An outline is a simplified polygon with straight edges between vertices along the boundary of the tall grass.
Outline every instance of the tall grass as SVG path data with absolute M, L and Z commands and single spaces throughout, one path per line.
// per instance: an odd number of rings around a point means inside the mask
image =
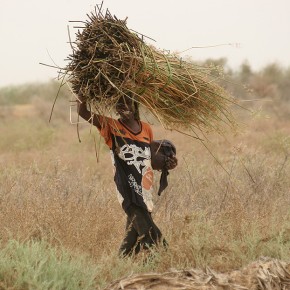
M 63 117 L 64 107 L 56 109 L 57 123 L 48 124 L 42 113 L 51 106 L 48 102 L 33 102 L 37 114 L 16 118 L 13 113 L 2 116 L 0 147 L 0 277 L 1 287 L 15 289 L 100 289 L 114 280 L 135 272 L 166 271 L 170 268 L 182 269 L 195 267 L 202 268 L 207 266 L 220 271 L 236 269 L 262 256 L 268 256 L 290 261 L 290 197 L 289 128 L 286 120 L 268 119 L 251 119 L 239 136 L 228 136 L 227 140 L 213 136 L 207 145 L 214 154 L 214 159 L 202 144 L 177 133 L 163 131 L 157 124 L 153 128 L 156 139 L 167 137 L 176 144 L 179 160 L 179 167 L 169 174 L 169 188 L 159 197 L 155 196 L 155 208 L 153 217 L 169 243 L 169 248 L 153 251 L 148 261 L 145 254 L 132 259 L 121 260 L 116 256 L 124 234 L 125 216 L 115 196 L 112 167 L 107 149 L 95 131 L 90 135 L 90 125 L 80 125 L 82 144 L 78 142 L 76 128 L 68 124 L 68 120 Z M 93 133 L 100 148 L 99 160 L 96 159 Z M 156 173 L 155 184 L 157 188 L 159 173 Z
M 52 247 L 45 241 L 40 242 L 30 241 L 24 243 L 20 243 L 14 240 L 10 240 L 0 251 L 0 273 L 1 289 L 40 289 L 44 290 L 49 289 L 93 289 L 95 282 L 95 278 L 98 268 L 87 258 L 83 256 L 79 256 L 75 257 L 64 249 L 56 249 Z
M 0 150 L 3 152 L 7 151 L 20 152 L 28 150 L 43 150 L 48 146 L 52 144 L 54 136 L 54 128 L 47 126 L 42 120 L 31 121 L 23 119 L 20 123 L 18 119 L 14 119 L 16 120 L 3 121 L 0 126 L 1 133 L 3 137 L 0 140 Z

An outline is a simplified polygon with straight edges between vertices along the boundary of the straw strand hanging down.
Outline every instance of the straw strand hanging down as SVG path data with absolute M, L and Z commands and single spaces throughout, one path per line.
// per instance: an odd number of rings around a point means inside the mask
M 235 124 L 228 106 L 234 102 L 231 96 L 209 76 L 212 68 L 199 66 L 192 63 L 183 61 L 174 54 L 165 53 L 148 44 L 136 33 L 127 28 L 125 20 L 119 20 L 107 10 L 104 16 L 100 7 L 96 6 L 95 12 L 90 13 L 87 21 L 80 21 L 84 27 L 77 32 L 72 55 L 68 56 L 69 63 L 60 73 L 68 75 L 67 80 L 75 94 L 83 98 L 99 113 L 104 114 L 112 109 L 122 94 L 128 95 L 147 108 L 157 117 L 164 127 L 171 129 L 184 128 L 182 129 L 197 128 L 201 130 L 219 130 L 221 120 L 231 127 Z

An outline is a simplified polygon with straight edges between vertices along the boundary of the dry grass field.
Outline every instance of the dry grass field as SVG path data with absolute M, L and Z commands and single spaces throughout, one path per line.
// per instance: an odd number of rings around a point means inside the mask
M 0 272 L 0 289 L 84 289 L 103 288 L 115 280 L 133 273 L 164 272 L 174 269 L 203 269 L 207 267 L 217 272 L 225 272 L 241 268 L 264 256 L 290 263 L 290 129 L 288 116 L 278 117 L 269 102 L 252 102 L 247 106 L 254 110 L 255 114 L 242 110 L 237 112 L 240 129 L 234 134 L 228 131 L 224 137 L 207 134 L 209 140 L 204 144 L 187 136 L 174 132 L 164 131 L 158 124 L 152 125 L 156 139 L 164 138 L 172 140 L 176 144 L 179 161 L 178 168 L 170 173 L 168 189 L 159 197 L 155 195 L 155 209 L 153 216 L 169 243 L 168 250 L 159 249 L 152 251 L 149 261 L 146 253 L 132 259 L 120 260 L 117 256 L 118 249 L 124 234 L 125 217 L 115 195 L 111 162 L 108 150 L 94 128 L 87 124 L 80 124 L 79 131 L 82 143 L 78 141 L 76 126 L 69 123 L 69 103 L 66 97 L 58 99 L 51 123 L 47 123 L 53 98 L 42 98 L 41 90 L 25 103 L 2 104 L 0 111 L 0 240 L 2 249 L 18 249 L 19 245 L 34 246 L 45 243 L 44 249 L 61 249 L 67 251 L 73 262 L 83 258 L 86 266 L 90 265 L 94 269 L 91 286 L 84 286 L 63 288 L 56 286 L 48 288 L 19 283 L 14 265 L 11 272 Z M 157 171 L 155 181 L 158 187 L 159 175 Z M 282 103 L 281 110 L 287 110 L 286 104 Z M 19 244 L 11 246 L 13 240 Z

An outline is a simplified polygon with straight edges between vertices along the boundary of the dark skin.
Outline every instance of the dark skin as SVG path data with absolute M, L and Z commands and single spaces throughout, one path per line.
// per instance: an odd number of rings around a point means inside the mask
M 173 169 L 177 166 L 178 162 L 177 158 L 175 157 L 177 156 L 173 156 L 169 158 L 168 158 L 166 162 L 166 166 L 168 170 L 172 170 Z
M 101 124 L 99 120 L 99 116 L 95 114 L 92 114 L 87 108 L 86 102 L 80 98 L 78 99 L 77 100 L 77 109 L 79 116 L 80 116 L 85 120 L 91 123 L 99 129 L 101 129 Z
M 122 101 L 116 104 L 116 111 L 119 116 L 120 114 L 120 121 L 133 132 L 139 132 L 141 128 L 140 122 L 139 121 L 135 119 L 134 112 L 134 106 L 129 104 L 131 103 L 130 101 L 126 102 Z
M 131 100 L 127 98 L 121 98 L 119 102 L 116 105 L 116 113 L 120 116 L 119 120 L 127 127 L 133 132 L 139 132 L 141 129 L 141 125 L 139 121 L 135 119 L 134 112 L 134 108 L 133 104 Z M 77 100 L 77 105 L 79 116 L 80 116 L 87 121 L 91 123 L 99 129 L 101 129 L 102 126 L 99 119 L 99 115 L 91 113 L 87 108 L 85 100 Z M 177 165 L 177 157 L 173 156 L 166 161 L 167 169 L 174 169 Z

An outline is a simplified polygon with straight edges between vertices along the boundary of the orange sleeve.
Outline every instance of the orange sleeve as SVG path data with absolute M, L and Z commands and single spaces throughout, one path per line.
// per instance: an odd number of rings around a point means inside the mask
M 111 148 L 112 148 L 112 141 L 111 130 L 111 126 L 113 119 L 108 117 L 102 116 L 100 116 L 99 119 L 101 125 L 101 129 L 99 129 L 100 134 L 104 139 L 106 144 Z
M 150 125 L 148 125 L 149 130 L 150 142 L 154 141 L 153 140 L 153 133 L 152 129 Z
M 146 134 L 148 135 L 150 143 L 151 142 L 153 141 L 153 133 L 152 129 L 150 125 L 146 123 L 142 123 L 146 125 Z

